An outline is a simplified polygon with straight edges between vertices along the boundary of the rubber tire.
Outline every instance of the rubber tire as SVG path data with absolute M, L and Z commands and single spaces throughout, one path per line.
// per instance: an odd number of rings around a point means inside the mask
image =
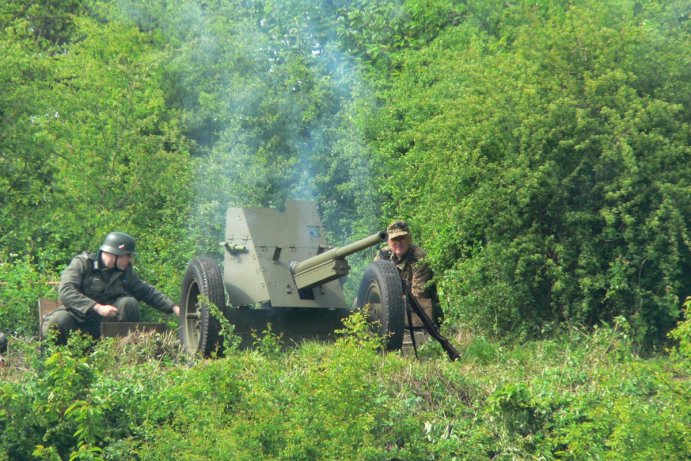
M 391 261 L 383 260 L 371 263 L 365 271 L 360 284 L 356 304 L 357 308 L 369 304 L 369 315 L 374 324 L 380 327 L 378 333 L 386 338 L 385 346 L 386 350 L 397 350 L 401 349 L 403 341 L 404 321 L 405 309 L 401 279 L 397 269 Z
M 207 358 L 215 351 L 221 352 L 220 324 L 210 311 L 208 305 L 201 304 L 199 297 L 203 295 L 216 305 L 221 313 L 225 312 L 225 296 L 222 276 L 216 262 L 208 257 L 196 257 L 190 261 L 182 283 L 179 323 L 180 327 L 179 334 L 182 345 L 191 353 L 200 353 Z

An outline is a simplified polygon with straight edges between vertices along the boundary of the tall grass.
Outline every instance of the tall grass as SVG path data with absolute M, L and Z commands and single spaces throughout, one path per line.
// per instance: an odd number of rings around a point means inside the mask
M 496 344 L 480 337 L 467 339 L 461 360 L 450 363 L 435 344 L 425 344 L 418 359 L 404 354 L 380 352 L 380 340 L 371 336 L 363 319 L 356 314 L 335 344 L 305 343 L 302 347 L 281 352 L 274 340 L 265 339 L 253 351 L 231 351 L 221 359 L 203 360 L 182 354 L 171 337 L 138 335 L 121 340 L 104 340 L 95 344 L 77 336 L 64 347 L 50 347 L 40 352 L 35 343 L 15 341 L 9 367 L 0 371 L 0 460 L 29 459 L 131 459 L 135 460 L 320 459 L 414 460 L 437 459 L 688 459 L 691 454 L 689 389 L 688 322 L 675 329 L 677 345 L 671 353 L 644 359 L 634 354 L 626 325 L 604 326 L 586 334 L 574 329 L 554 339 L 517 345 Z

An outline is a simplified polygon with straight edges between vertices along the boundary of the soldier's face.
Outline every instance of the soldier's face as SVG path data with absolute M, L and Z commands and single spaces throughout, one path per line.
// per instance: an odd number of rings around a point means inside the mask
M 405 255 L 408 251 L 410 247 L 412 239 L 410 235 L 402 236 L 388 239 L 388 245 L 392 252 L 399 258 Z
M 119 256 L 103 251 L 101 255 L 104 265 L 109 269 L 114 269 L 117 265 L 117 269 L 124 271 L 130 263 L 132 259 L 132 255 L 128 254 Z

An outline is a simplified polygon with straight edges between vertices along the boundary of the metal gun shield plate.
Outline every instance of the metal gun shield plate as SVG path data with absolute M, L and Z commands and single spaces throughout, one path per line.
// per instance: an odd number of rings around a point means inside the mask
M 224 282 L 230 306 L 248 306 L 258 304 L 268 304 L 272 307 L 329 308 L 347 308 L 340 282 L 333 280 L 305 290 L 298 290 L 290 265 L 317 255 L 328 248 L 323 233 L 315 202 L 305 201 L 287 201 L 284 211 L 267 208 L 231 208 L 227 209 L 224 266 Z

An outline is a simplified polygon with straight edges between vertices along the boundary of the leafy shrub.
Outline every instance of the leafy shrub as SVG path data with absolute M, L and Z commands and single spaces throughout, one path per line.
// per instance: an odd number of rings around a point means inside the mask
M 632 1 L 607 3 L 585 0 L 566 4 L 555 1 L 534 3 L 468 2 L 463 21 L 447 23 L 428 46 L 400 49 L 384 77 L 378 95 L 383 106 L 373 122 L 379 129 L 372 139 L 387 201 L 382 205 L 386 215 L 407 217 L 434 265 L 450 318 L 487 335 L 519 337 L 538 336 L 560 324 L 583 324 L 591 326 L 623 316 L 629 320 L 637 343 L 648 346 L 661 341 L 678 317 L 678 306 L 688 284 L 691 203 L 688 188 L 691 175 L 688 159 L 689 80 L 687 53 L 690 38 L 683 25 L 673 18 L 685 9 L 676 1 L 641 6 Z M 674 82 L 659 75 L 678 75 Z
M 16 343 L 6 377 L 0 384 L 0 427 L 4 434 L 0 441 L 0 459 L 119 459 L 109 454 L 123 449 L 123 444 L 133 447 L 127 442 L 130 438 L 147 433 L 142 425 L 146 415 L 154 410 L 163 411 L 155 401 L 160 388 L 170 384 L 162 377 L 161 356 L 151 351 L 162 346 L 160 341 L 143 339 L 105 340 L 95 343 L 89 338 L 75 333 L 65 346 L 44 345 L 39 349 L 35 342 Z M 172 349 L 168 349 L 169 359 L 176 360 Z
M 155 336 L 93 342 L 76 334 L 67 346 L 45 348 L 41 356 L 35 343 L 18 343 L 12 367 L 0 370 L 0 459 L 123 459 L 162 460 L 174 457 L 189 459 L 340 459 L 345 452 L 350 459 L 589 459 L 594 458 L 623 459 L 687 459 L 691 449 L 687 435 L 689 404 L 688 369 L 662 356 L 643 360 L 631 352 L 631 337 L 623 323 L 613 327 L 602 325 L 592 335 L 573 330 L 552 339 L 520 345 L 498 345 L 481 338 L 476 341 L 482 353 L 465 353 L 459 361 L 451 362 L 442 356 L 417 359 L 396 353 L 381 353 L 381 339 L 372 337 L 368 325 L 356 313 L 334 344 L 309 343 L 280 353 L 273 339 L 254 351 L 230 350 L 223 359 L 196 361 L 179 352 L 175 345 Z
M 37 335 L 38 329 L 37 301 L 41 297 L 55 297 L 54 289 L 48 284 L 49 280 L 57 278 L 53 274 L 40 272 L 36 264 L 28 257 L 22 258 L 14 257 L 5 261 L 0 260 L 0 331 L 19 336 Z
M 670 337 L 678 342 L 678 346 L 672 350 L 673 354 L 678 353 L 681 357 L 681 359 L 688 362 L 691 361 L 691 320 L 690 316 L 691 312 L 691 296 L 686 298 L 683 307 L 683 313 L 684 317 L 682 321 L 680 321 L 676 328 L 670 332 Z

